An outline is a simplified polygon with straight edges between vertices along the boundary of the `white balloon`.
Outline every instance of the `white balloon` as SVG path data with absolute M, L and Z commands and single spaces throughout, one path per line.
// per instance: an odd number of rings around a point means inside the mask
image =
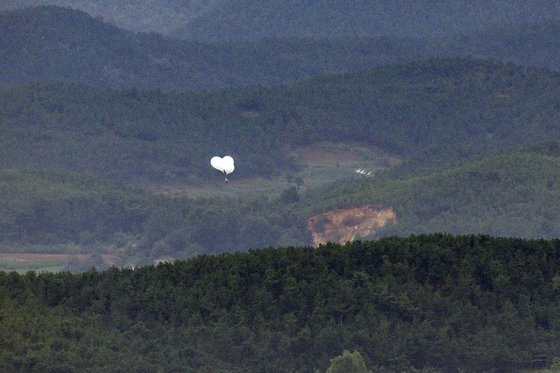
M 234 161 L 232 157 L 230 156 L 226 156 L 222 158 L 217 156 L 214 156 L 210 161 L 212 167 L 223 173 L 227 175 L 233 172 L 235 168 L 234 165 Z
M 214 168 L 217 170 L 222 172 L 222 161 L 223 161 L 221 157 L 216 156 L 212 158 L 210 162 L 213 168 Z
M 234 170 L 235 169 L 234 162 L 233 158 L 230 156 L 225 156 L 223 159 L 223 165 L 226 175 L 232 173 Z

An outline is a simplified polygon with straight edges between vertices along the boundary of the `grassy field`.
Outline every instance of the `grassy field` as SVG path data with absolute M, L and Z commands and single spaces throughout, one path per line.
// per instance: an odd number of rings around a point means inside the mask
M 32 270 L 38 272 L 57 272 L 65 269 L 67 264 L 70 260 L 85 261 L 90 256 L 86 254 L 76 254 L 28 253 L 0 253 L 0 271 L 7 271 L 26 272 Z M 110 264 L 114 264 L 116 260 L 116 255 L 108 254 L 103 254 L 102 257 L 105 262 Z
M 237 179 L 234 172 L 229 178 L 230 182 L 225 184 L 221 175 L 216 174 L 215 182 L 199 186 L 186 186 L 180 185 L 152 188 L 155 193 L 169 196 L 208 197 L 222 196 L 235 197 L 249 197 L 259 195 L 277 195 L 292 185 L 298 185 L 297 180 L 300 179 L 299 187 L 303 191 L 312 189 L 340 179 L 367 177 L 356 173 L 357 168 L 371 173 L 370 177 L 379 171 L 399 164 L 400 160 L 376 148 L 360 144 L 341 144 L 329 142 L 322 142 L 308 146 L 295 148 L 290 151 L 290 155 L 296 159 L 301 166 L 300 170 L 291 174 L 284 174 L 271 178 L 261 178 Z M 235 164 L 239 168 L 243 165 Z
M 64 269 L 65 262 L 67 261 L 59 259 L 29 260 L 24 260 L 9 258 L 0 258 L 0 270 L 5 271 L 14 271 L 22 273 L 29 271 L 44 272 L 58 272 Z

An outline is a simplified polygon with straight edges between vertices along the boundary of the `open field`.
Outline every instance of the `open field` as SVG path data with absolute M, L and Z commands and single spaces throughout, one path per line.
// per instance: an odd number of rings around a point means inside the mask
M 36 253 L 0 253 L 0 270 L 7 271 L 25 272 L 31 270 L 39 272 L 56 272 L 64 269 L 69 260 L 84 261 L 88 259 L 91 255 L 83 254 L 58 254 L 44 253 L 40 254 Z M 113 254 L 101 254 L 103 260 L 110 265 L 115 264 L 117 256 Z
M 297 173 L 279 175 L 272 178 L 256 178 L 236 179 L 235 173 L 230 176 L 228 184 L 223 183 L 220 175 L 216 175 L 216 183 L 200 186 L 187 186 L 179 185 L 150 188 L 157 194 L 172 196 L 205 197 L 228 196 L 228 197 L 265 195 L 276 196 L 291 185 L 298 185 L 297 180 L 300 179 L 299 187 L 304 191 L 341 179 L 365 177 L 356 173 L 356 169 L 361 169 L 370 172 L 372 177 L 377 172 L 399 164 L 401 160 L 376 148 L 361 144 L 342 144 L 330 142 L 322 142 L 308 146 L 295 148 L 290 151 L 292 157 L 298 160 L 302 167 Z M 236 167 L 241 168 L 242 164 L 236 163 Z

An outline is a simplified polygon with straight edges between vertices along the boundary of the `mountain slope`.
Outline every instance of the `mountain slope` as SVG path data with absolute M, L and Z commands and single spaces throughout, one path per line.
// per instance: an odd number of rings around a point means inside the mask
M 31 9 L 0 13 L 0 49 L 5 52 L 0 60 L 0 86 L 25 84 L 40 81 L 61 81 L 116 88 L 128 87 L 188 90 L 214 90 L 219 88 L 258 85 L 270 86 L 289 83 L 326 74 L 362 71 L 381 65 L 423 60 L 432 56 L 452 56 L 471 55 L 555 69 L 560 69 L 560 61 L 557 57 L 558 41 L 558 23 L 514 25 L 465 36 L 444 38 L 427 41 L 415 38 L 345 38 L 314 40 L 290 39 L 229 43 L 199 43 L 166 39 L 153 34 L 136 34 L 124 31 L 78 11 L 54 7 L 41 7 Z
M 187 258 L 197 254 L 244 251 L 250 248 L 289 245 L 306 245 L 311 243 L 311 232 L 307 231 L 309 218 L 323 212 L 372 205 L 392 210 L 392 223 L 381 229 L 370 231 L 369 236 L 405 235 L 439 231 L 461 234 L 477 232 L 531 238 L 552 238 L 560 235 L 560 146 L 550 143 L 465 161 L 458 165 L 419 176 L 396 177 L 382 174 L 360 180 L 349 180 L 324 187 L 298 192 L 269 194 L 254 197 L 197 199 L 153 195 L 80 175 L 10 170 L 0 172 L 0 207 L 4 213 L 0 221 L 0 245 L 4 248 L 23 248 L 41 244 L 33 251 L 48 252 L 55 245 L 63 249 L 71 245 L 74 252 L 89 253 L 102 251 L 118 254 L 123 263 L 145 263 L 161 258 Z M 349 214 L 340 224 L 341 228 L 355 228 L 360 217 Z M 369 237 L 365 231 L 360 237 Z
M 335 187 L 324 188 L 323 192 L 315 191 L 304 199 L 311 210 L 320 211 L 371 204 L 391 208 L 395 211 L 397 223 L 383 230 L 374 233 L 378 236 L 394 234 L 404 235 L 437 231 L 461 234 L 476 232 L 501 236 L 534 237 L 556 237 L 560 235 L 560 151 L 558 144 L 544 144 L 534 147 L 466 161 L 456 166 L 419 176 L 410 176 L 398 178 L 379 178 L 367 179 Z
M 192 0 L 188 1 L 174 0 L 146 0 L 140 1 L 122 0 L 118 1 L 112 0 L 98 0 L 94 1 L 82 0 L 4 0 L 0 5 L 0 10 L 16 9 L 44 5 L 54 5 L 83 11 L 95 17 L 99 17 L 116 26 L 133 31 L 165 33 L 217 6 L 223 0 Z
M 217 198 L 195 199 L 161 196 L 80 174 L 12 169 L 0 171 L 0 252 L 48 254 L 52 253 L 77 254 L 113 254 L 121 264 L 150 263 L 161 258 L 186 258 L 200 254 L 239 251 L 254 247 L 305 244 L 310 243 L 303 216 L 277 196 L 248 198 Z M 21 264 L 18 268 L 25 269 Z
M 0 5 L 0 10 L 18 9 L 42 5 L 53 5 L 80 10 L 127 30 L 169 34 L 190 39 L 216 40 L 231 39 L 257 39 L 276 37 L 316 38 L 350 36 L 370 37 L 389 36 L 423 37 L 442 36 L 458 33 L 468 33 L 489 27 L 540 21 L 547 19 L 560 19 L 559 5 L 554 0 L 508 1 L 495 0 L 487 1 L 452 2 L 423 0 L 407 1 L 363 1 L 337 2 L 306 1 L 198 0 L 183 1 L 173 0 L 150 0 L 134 1 L 98 0 L 94 2 L 85 0 L 4 0 Z
M 297 166 L 297 159 L 291 158 L 290 147 L 323 141 L 358 142 L 404 158 L 405 163 L 415 162 L 415 168 L 441 164 L 479 154 L 559 138 L 560 87 L 558 74 L 504 64 L 457 59 L 443 60 L 380 68 L 362 73 L 324 77 L 285 87 L 232 90 L 208 94 L 176 93 L 132 90 L 116 91 L 95 89 L 62 84 L 48 84 L 8 89 L 0 92 L 0 166 L 5 167 L 53 169 L 88 173 L 142 184 L 193 183 L 208 179 L 208 159 L 216 154 L 229 153 L 238 160 L 238 177 L 279 175 Z
M 188 90 L 204 90 L 230 86 L 265 85 L 280 84 L 326 73 L 354 71 L 386 63 L 409 61 L 426 55 L 423 44 L 413 40 L 394 40 L 388 39 L 374 40 L 310 41 L 297 40 L 273 41 L 243 44 L 206 44 L 166 39 L 154 34 L 135 34 L 127 32 L 93 18 L 82 12 L 56 7 L 40 7 L 29 9 L 0 13 L 0 49 L 5 52 L 0 60 L 0 85 L 13 85 L 41 81 L 65 81 L 105 87 L 135 87 Z
M 529 23 L 490 28 L 482 32 L 452 37 L 439 41 L 436 54 L 452 56 L 459 55 L 469 55 L 479 58 L 490 58 L 503 61 L 510 61 L 528 66 L 544 67 L 558 70 L 560 66 L 560 55 L 554 51 L 560 49 L 560 21 L 548 21 L 537 23 Z
M 351 36 L 370 37 L 388 36 L 415 37 L 435 37 L 480 30 L 492 26 L 530 22 L 539 22 L 546 19 L 560 19 L 560 5 L 555 0 L 505 1 L 497 0 L 485 1 L 481 0 L 465 1 L 400 0 L 329 2 L 317 0 L 302 1 L 296 0 L 268 0 L 264 1 L 244 0 L 231 0 L 196 18 L 172 34 L 190 39 L 209 40 L 252 40 L 266 38 L 299 37 L 313 38 Z
M 117 185 L 87 176 L 75 174 L 3 169 L 0 173 L 0 208 L 2 212 L 0 219 L 0 241 L 4 250 L 8 247 L 16 248 L 25 245 L 44 245 L 39 251 L 46 251 L 51 244 L 78 244 L 88 246 L 90 251 L 99 243 L 113 244 L 115 236 L 121 234 L 138 235 L 151 204 L 150 196 L 141 191 Z M 108 251 L 110 248 L 96 247 L 93 251 Z M 81 248 L 75 247 L 79 252 Z

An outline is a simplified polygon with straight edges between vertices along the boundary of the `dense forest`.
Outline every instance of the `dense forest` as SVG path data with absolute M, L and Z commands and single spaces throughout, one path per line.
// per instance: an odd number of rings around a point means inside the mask
M 0 240 L 4 246 L 13 243 L 22 243 L 42 245 L 70 243 L 89 245 L 88 249 L 95 252 L 95 243 L 116 241 L 119 234 L 132 236 L 140 234 L 143 223 L 153 202 L 145 192 L 117 185 L 87 176 L 77 174 L 14 170 L 0 170 L 0 209 L 2 213 L 0 219 Z
M 557 73 L 507 64 L 461 59 L 438 59 L 427 62 L 385 67 L 359 73 L 329 76 L 281 87 L 235 89 L 211 93 L 170 93 L 134 89 L 120 90 L 97 89 L 59 83 L 39 84 L 0 90 L 0 167 L 52 169 L 86 173 L 136 184 L 185 182 L 194 183 L 207 178 L 208 159 L 218 152 L 232 154 L 238 161 L 239 177 L 277 175 L 297 168 L 297 159 L 291 158 L 290 147 L 322 141 L 360 142 L 399 156 L 416 167 L 423 167 L 526 144 L 560 139 L 559 129 L 556 123 L 560 109 L 560 77 Z
M 90 271 L 80 274 L 0 273 L 1 331 L 0 366 L 3 371 L 156 371 L 302 371 L 326 370 L 330 360 L 345 350 L 356 350 L 364 357 L 367 367 L 375 371 L 459 371 L 517 371 L 547 367 L 560 356 L 560 319 L 558 314 L 560 281 L 560 245 L 558 241 L 508 239 L 473 236 L 428 235 L 405 238 L 389 238 L 374 242 L 354 242 L 345 246 L 328 245 L 317 248 L 282 248 L 209 256 L 134 270 L 113 268 L 105 272 Z
M 78 11 L 54 7 L 41 7 L 0 13 L 0 47 L 4 52 L 0 61 L 0 85 L 5 86 L 44 81 L 64 81 L 100 87 L 193 90 L 210 90 L 219 88 L 258 85 L 272 86 L 328 74 L 360 71 L 381 65 L 423 60 L 430 57 L 476 56 L 559 70 L 560 66 L 558 55 L 558 22 L 518 24 L 481 30 L 476 33 L 457 36 L 450 34 L 438 39 L 402 38 L 391 36 L 373 38 L 353 36 L 330 39 L 315 39 L 293 38 L 258 40 L 246 42 L 216 42 L 208 43 L 173 40 L 154 34 L 136 34 L 122 30 Z
M 156 34 L 134 34 L 105 23 L 82 12 L 56 7 L 40 7 L 0 13 L 0 47 L 4 52 L 1 62 L 0 83 L 10 85 L 41 81 L 65 81 L 104 87 L 132 87 L 160 89 L 200 90 L 259 84 L 264 85 L 275 85 L 323 74 L 356 71 L 387 63 L 400 62 L 426 57 L 425 44 L 412 39 L 386 38 L 382 39 L 308 40 L 299 39 L 258 41 L 249 43 L 206 43 L 168 39 Z

